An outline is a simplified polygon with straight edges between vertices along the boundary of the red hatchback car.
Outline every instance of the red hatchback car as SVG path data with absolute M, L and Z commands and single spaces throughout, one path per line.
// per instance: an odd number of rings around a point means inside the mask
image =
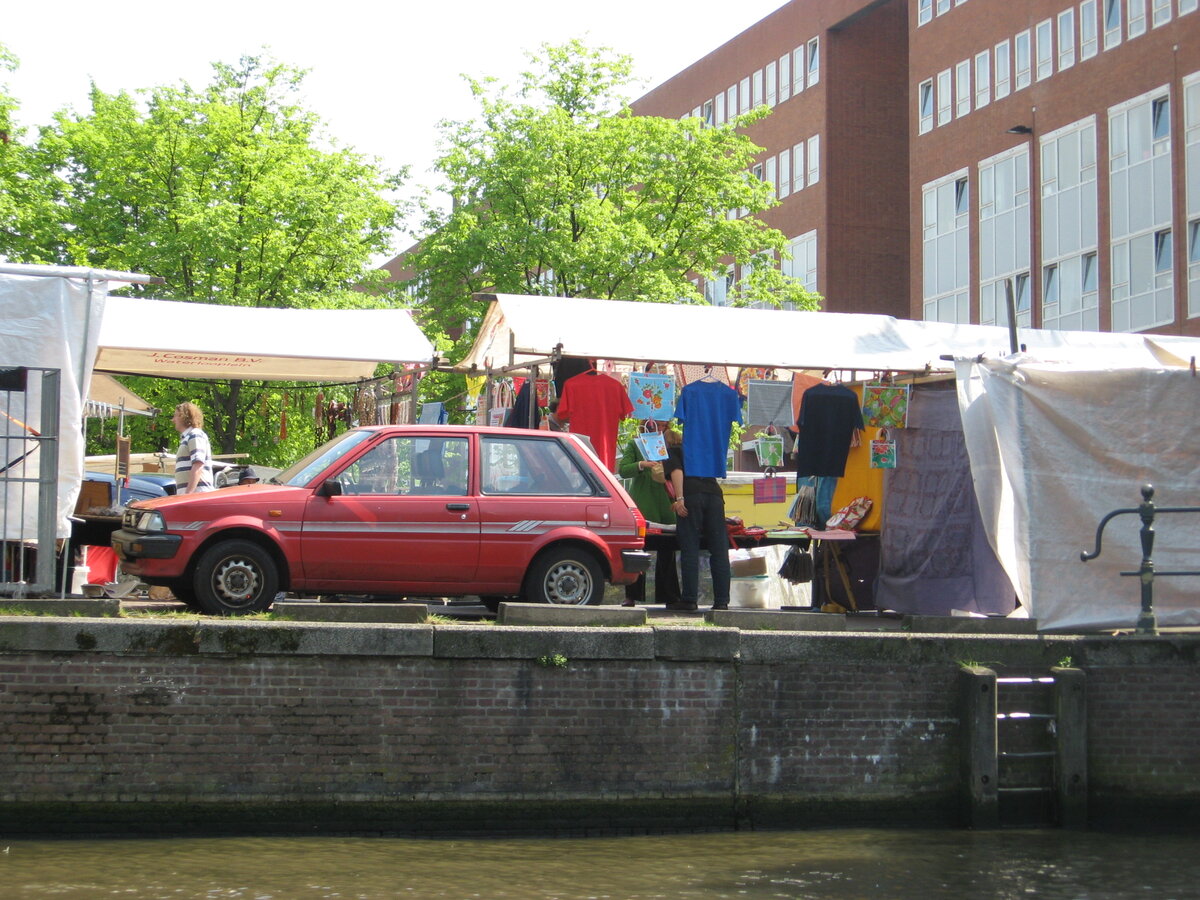
M 564 433 L 462 426 L 383 426 L 351 430 L 320 447 L 266 483 L 138 502 L 128 508 L 112 543 L 125 571 L 152 585 L 165 585 L 190 606 L 210 614 L 241 614 L 267 610 L 279 591 L 419 596 L 479 595 L 493 610 L 504 597 L 572 605 L 599 603 L 605 582 L 628 584 L 648 567 L 649 555 L 642 550 L 646 523 L 629 496 L 580 437 Z

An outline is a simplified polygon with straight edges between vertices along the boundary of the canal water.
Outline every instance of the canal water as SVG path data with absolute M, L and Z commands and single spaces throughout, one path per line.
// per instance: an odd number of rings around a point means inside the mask
M 455 900 L 764 900 L 770 898 L 829 900 L 1013 900 L 1033 898 L 1056 900 L 1183 900 L 1200 897 L 1200 835 L 1150 835 L 1045 831 L 912 831 L 820 830 L 795 832 L 749 832 L 572 839 L 428 840 L 393 838 L 229 838 L 98 841 L 29 841 L 0 839 L 0 895 L 6 900 L 30 898 L 261 900 L 448 898 Z

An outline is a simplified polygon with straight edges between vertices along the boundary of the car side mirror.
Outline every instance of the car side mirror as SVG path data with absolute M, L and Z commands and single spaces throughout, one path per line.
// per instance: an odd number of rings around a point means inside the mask
M 343 495 L 343 486 L 341 482 L 336 479 L 331 478 L 325 480 L 316 490 L 316 495 L 322 497 L 329 498 Z

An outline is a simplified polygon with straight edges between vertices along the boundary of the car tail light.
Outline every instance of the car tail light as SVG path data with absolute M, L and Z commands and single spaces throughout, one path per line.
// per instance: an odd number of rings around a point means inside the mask
M 634 519 L 636 532 L 637 537 L 645 539 L 647 530 L 646 525 L 646 521 L 640 510 L 635 507 L 629 507 L 629 510 Z

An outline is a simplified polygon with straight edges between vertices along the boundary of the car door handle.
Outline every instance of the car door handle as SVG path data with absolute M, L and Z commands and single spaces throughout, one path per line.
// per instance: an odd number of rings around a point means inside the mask
M 470 509 L 470 503 L 446 503 L 446 509 L 450 511 L 465 511 Z

